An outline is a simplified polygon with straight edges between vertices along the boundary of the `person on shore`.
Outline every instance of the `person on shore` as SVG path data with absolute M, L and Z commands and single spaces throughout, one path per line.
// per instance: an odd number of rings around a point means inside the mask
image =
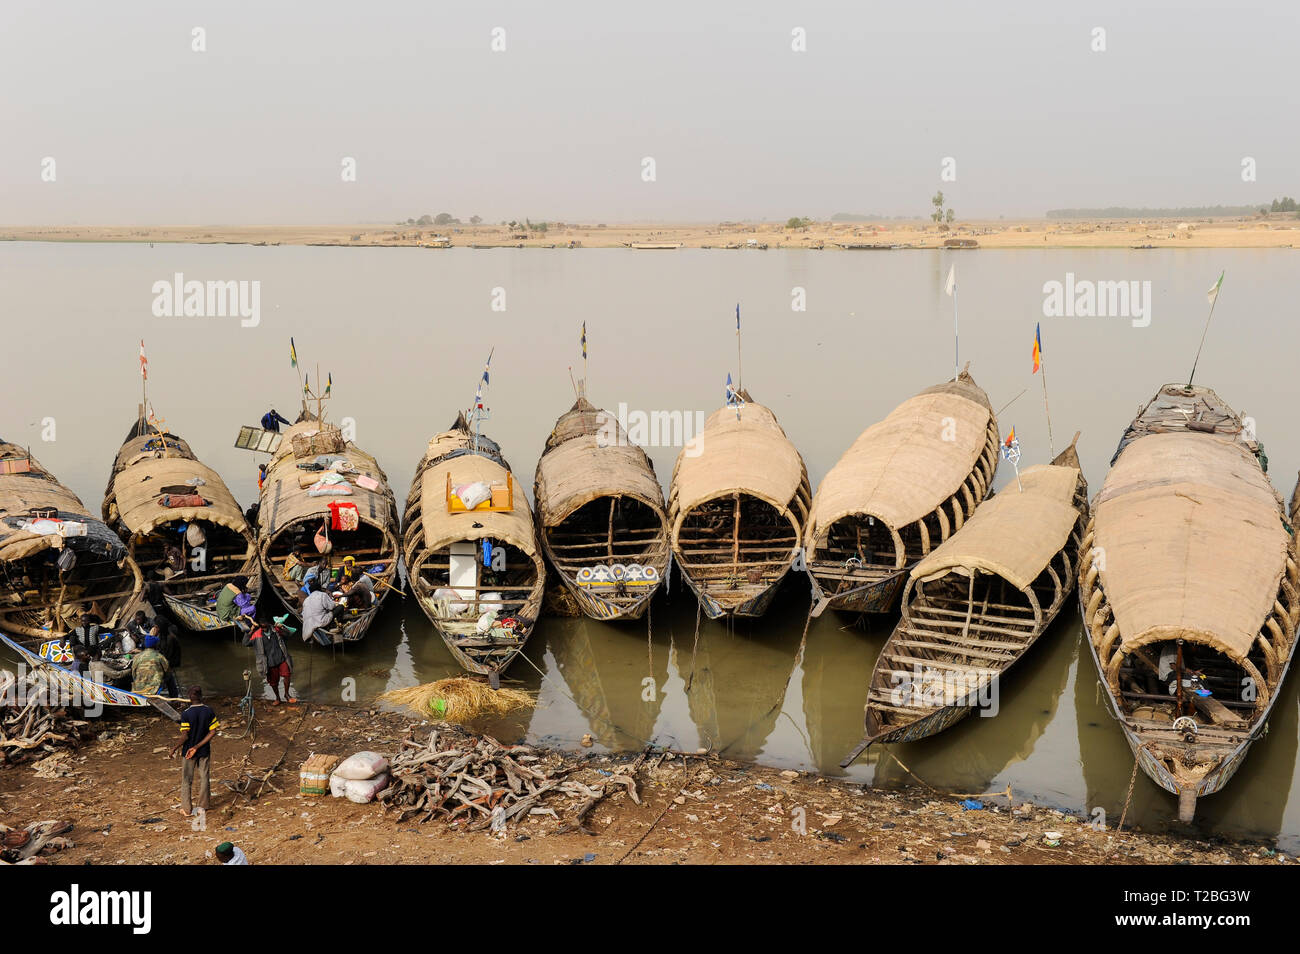
M 223 842 L 215 847 L 215 856 L 218 863 L 225 866 L 236 865 L 250 865 L 244 851 L 230 842 Z
M 203 702 L 203 694 L 200 687 L 194 686 L 189 691 L 190 706 L 182 713 L 180 725 L 180 738 L 172 750 L 169 757 L 183 751 L 181 795 L 182 799 L 181 814 L 186 817 L 193 817 L 192 788 L 196 773 L 199 780 L 198 807 L 206 813 L 210 800 L 210 768 L 211 742 L 220 724 L 215 712 Z
M 158 649 L 159 641 L 157 635 L 149 635 L 144 638 L 144 648 L 133 657 L 131 665 L 132 683 L 132 692 L 145 695 L 155 695 L 159 693 L 169 668 L 166 659 Z
M 263 673 L 274 695 L 273 707 L 282 704 L 295 705 L 297 700 L 291 696 L 291 680 L 293 661 L 285 637 L 296 630 L 286 625 L 290 617 L 286 614 L 274 618 L 272 623 L 263 623 L 244 641 L 244 645 L 253 645 L 257 652 L 259 670 Z M 283 692 L 279 686 L 283 683 Z
M 304 601 L 302 611 L 304 641 L 315 637 L 317 630 L 327 628 L 334 618 L 335 602 L 328 592 L 322 589 L 318 579 L 314 578 L 309 581 L 310 593 Z
M 289 420 L 281 415 L 276 409 L 272 408 L 261 419 L 261 425 L 264 430 L 276 433 L 280 432 L 280 424 L 292 424 Z
M 155 629 L 159 642 L 158 648 L 166 660 L 168 668 L 163 681 L 163 693 L 173 698 L 179 696 L 179 688 L 177 671 L 181 665 L 182 655 L 181 644 L 175 624 L 158 620 Z

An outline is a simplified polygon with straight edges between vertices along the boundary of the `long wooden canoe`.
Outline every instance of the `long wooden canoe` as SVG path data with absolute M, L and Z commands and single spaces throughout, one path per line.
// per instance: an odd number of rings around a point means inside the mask
M 988 499 L 961 529 L 913 567 L 906 584 L 901 617 L 874 664 L 865 711 L 866 733 L 860 746 L 841 764 L 847 768 L 871 743 L 908 742 L 936 734 L 966 717 L 976 707 L 993 714 L 1000 677 L 1025 655 L 1053 621 L 1073 591 L 1088 508 L 1086 484 L 1073 443 L 1049 465 L 1031 467 L 1020 474 L 1020 480 Z
M 528 502 L 495 442 L 472 432 L 462 413 L 451 428 L 434 436 L 417 465 L 406 504 L 403 528 L 403 551 L 412 592 L 457 662 L 467 670 L 496 679 L 519 654 L 536 625 L 545 585 L 545 568 Z M 453 489 L 479 481 L 491 486 L 493 496 L 472 510 L 466 510 Z M 498 620 L 514 619 L 513 627 L 478 629 L 484 616 L 495 610 Z M 486 566 L 482 555 L 485 541 L 488 548 Z
M 193 631 L 221 630 L 232 625 L 216 616 L 212 608 L 220 589 L 236 577 L 246 577 L 250 594 L 256 598 L 261 586 L 262 573 L 259 567 L 255 534 L 230 490 L 217 473 L 199 461 L 186 441 L 170 432 L 151 429 L 145 421 L 136 420 L 115 459 L 102 506 L 103 518 L 124 541 L 148 584 L 158 582 L 167 607 L 181 624 Z M 180 506 L 163 505 L 180 495 L 198 495 L 205 503 Z M 167 567 L 168 549 L 179 548 L 182 568 L 178 573 Z M 193 546 L 189 541 L 199 535 L 203 542 Z
M 857 612 L 889 612 L 894 608 L 910 568 L 959 530 L 989 493 L 997 466 L 999 434 L 996 418 L 985 393 L 964 369 L 956 380 L 930 387 L 901 404 L 888 416 L 864 431 L 820 483 L 804 535 L 805 563 L 817 598 L 812 614 L 819 615 L 826 608 Z
M 1127 428 L 1093 508 L 1080 569 L 1079 598 L 1089 645 L 1114 715 L 1145 774 L 1178 798 L 1180 819 L 1191 821 L 1198 798 L 1220 790 L 1237 770 L 1253 742 L 1263 733 L 1292 657 L 1300 614 L 1295 538 L 1279 497 L 1264 472 L 1261 447 L 1237 413 L 1210 389 L 1177 385 L 1163 386 Z
M 102 520 L 91 515 L 80 499 L 60 482 L 22 447 L 0 441 L 0 627 L 19 636 L 37 639 L 66 633 L 79 624 L 82 612 L 95 612 L 108 627 L 116 625 L 125 609 L 141 594 L 142 574 L 121 540 Z M 71 551 L 73 567 L 60 571 L 59 559 L 69 562 L 64 551 Z M 52 519 L 35 519 L 52 515 Z
M 305 551 L 317 560 L 313 539 L 322 526 L 332 523 L 331 502 L 356 504 L 359 525 L 354 530 L 328 529 L 331 550 L 324 556 L 330 574 L 341 569 L 347 557 L 354 557 L 356 570 L 372 576 L 374 600 L 368 609 L 353 611 L 329 631 L 333 642 L 354 642 L 364 636 L 396 582 L 399 557 L 396 502 L 387 477 L 375 458 L 350 441 L 345 441 L 337 429 L 313 419 L 302 419 L 289 428 L 268 466 L 259 497 L 258 526 L 259 560 L 271 586 L 291 613 L 300 620 L 303 596 L 299 582 L 286 576 L 286 561 L 291 553 Z M 322 485 L 312 492 L 327 471 L 308 470 L 320 455 L 315 450 L 328 446 L 335 448 L 327 453 L 346 459 L 348 467 L 342 474 L 350 493 L 342 493 L 339 485 Z M 314 439 L 317 446 L 298 455 L 294 449 L 296 436 L 299 446 Z M 362 485 L 371 481 L 376 485 L 372 490 Z
M 668 526 L 662 490 L 646 452 L 629 441 L 616 417 L 581 398 L 557 421 L 537 466 L 534 490 L 538 539 L 560 582 L 584 614 L 597 620 L 638 619 L 644 614 L 667 571 L 669 557 Z
M 810 490 L 805 463 L 780 426 L 772 410 L 739 393 L 744 405 L 723 407 L 709 417 L 701 434 L 678 455 L 668 500 L 672 550 L 683 577 L 709 618 L 726 616 L 757 617 L 766 611 L 779 585 L 793 565 L 808 514 Z

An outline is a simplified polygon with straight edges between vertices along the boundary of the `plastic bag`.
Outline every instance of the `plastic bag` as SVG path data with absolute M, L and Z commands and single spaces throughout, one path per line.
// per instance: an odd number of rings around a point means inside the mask
M 472 510 L 484 502 L 491 499 L 491 490 L 488 483 L 481 481 L 463 484 L 454 488 L 454 493 L 460 500 L 463 506 L 468 510 Z
M 331 552 L 332 548 L 332 543 L 329 538 L 327 533 L 323 528 L 317 531 L 314 537 L 314 542 L 317 552 L 323 554 Z
M 355 754 L 344 760 L 335 770 L 333 774 L 347 780 L 364 780 L 373 778 L 388 771 L 388 760 L 380 754 L 370 751 L 364 751 Z

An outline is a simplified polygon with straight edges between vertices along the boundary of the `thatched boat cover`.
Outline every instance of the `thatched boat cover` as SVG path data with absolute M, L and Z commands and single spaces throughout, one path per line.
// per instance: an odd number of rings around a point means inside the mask
M 1014 482 L 982 504 L 960 530 L 918 563 L 911 572 L 912 579 L 927 579 L 957 568 L 975 569 L 1000 576 L 1021 591 L 1035 580 L 1068 542 L 1079 517 L 1074 501 L 1080 470 L 1069 466 L 1038 465 L 1021 472 L 1022 493 Z
M 219 474 L 196 459 L 185 442 L 168 433 L 167 442 L 176 441 L 178 446 L 167 449 L 165 457 L 158 457 L 155 452 L 143 450 L 145 444 L 157 438 L 157 434 L 131 439 L 120 450 L 108 495 L 115 497 L 119 519 L 132 534 L 147 534 L 160 524 L 177 521 L 206 520 L 245 535 L 248 528 L 243 512 Z M 206 482 L 192 490 L 211 502 L 208 507 L 164 508 L 157 503 L 164 487 L 182 485 L 195 476 Z
M 293 435 L 314 433 L 321 427 L 315 419 L 296 423 L 286 430 L 279 449 L 269 464 L 261 493 L 258 519 L 264 552 L 273 536 L 290 524 L 311 519 L 319 520 L 330 514 L 328 503 L 336 501 L 349 501 L 356 504 L 360 519 L 383 530 L 386 534 L 395 534 L 397 519 L 393 495 L 386 476 L 374 457 L 350 443 L 337 455 L 345 458 L 360 472 L 376 479 L 380 485 L 374 492 L 357 485 L 353 476 L 345 475 L 352 486 L 352 494 L 309 496 L 307 490 L 300 486 L 300 476 L 309 473 L 299 469 L 292 445 Z
M 113 531 L 97 517 L 91 515 L 82 502 L 72 491 L 59 483 L 39 462 L 31 458 L 31 473 L 0 475 L 0 562 L 21 560 L 50 548 L 58 537 L 54 535 L 42 535 L 18 529 L 19 518 L 34 508 L 56 508 L 61 518 L 84 522 L 87 526 L 87 535 L 83 537 L 67 537 L 62 544 L 76 550 L 92 550 L 109 555 L 113 560 L 120 560 L 126 555 L 126 547 Z M 9 443 L 0 443 L 0 458 L 27 456 L 27 449 Z
M 446 508 L 447 475 L 451 473 L 453 486 L 477 481 L 506 483 L 510 471 L 500 462 L 474 453 L 462 453 L 444 460 L 436 459 L 472 447 L 472 435 L 462 430 L 455 429 L 439 433 L 430 440 L 425 460 L 436 460 L 424 470 L 421 479 L 421 517 L 425 549 L 435 551 L 458 541 L 489 539 L 507 542 L 529 555 L 541 567 L 541 559 L 537 549 L 532 516 L 523 487 L 516 480 L 513 509 L 508 512 L 478 511 L 451 513 Z
M 1288 534 L 1282 523 L 1281 502 L 1250 450 L 1239 443 L 1203 433 L 1150 434 L 1125 449 L 1110 472 L 1095 506 L 1094 550 L 1099 550 L 1099 577 L 1123 639 L 1119 650 L 1125 654 L 1143 645 L 1182 636 L 1204 643 L 1242 664 L 1274 606 L 1288 557 Z
M 539 461 L 536 478 L 536 504 L 542 527 L 555 527 L 582 506 L 600 497 L 617 495 L 637 499 L 662 515 L 664 508 L 663 492 L 648 457 L 642 448 L 630 442 L 613 414 L 596 408 L 584 399 L 579 399 L 572 409 L 560 418 L 547 442 L 547 449 Z
M 957 380 L 934 386 L 903 402 L 884 419 L 863 432 L 821 482 L 813 502 L 808 525 L 809 543 L 818 545 L 836 522 L 849 515 L 870 515 L 898 530 L 925 517 L 958 493 L 985 449 L 992 412 L 987 396 L 964 371 Z
M 739 492 L 763 499 L 783 515 L 790 514 L 790 506 L 805 476 L 804 462 L 769 408 L 748 401 L 740 410 L 739 420 L 735 407 L 724 406 L 709 417 L 694 447 L 688 445 L 677 458 L 672 488 L 673 536 L 679 532 L 682 522 L 691 511 L 705 502 Z M 796 523 L 802 525 L 803 514 L 795 514 Z

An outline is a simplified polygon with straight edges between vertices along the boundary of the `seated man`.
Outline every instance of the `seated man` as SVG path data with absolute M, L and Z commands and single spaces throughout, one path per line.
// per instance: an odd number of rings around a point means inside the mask
M 74 653 L 84 652 L 91 658 L 97 658 L 101 653 L 101 642 L 104 635 L 98 618 L 95 614 L 87 612 L 82 615 L 80 625 L 70 633 L 69 639 Z
M 234 624 L 244 632 L 248 631 L 248 624 L 240 620 L 247 607 L 251 605 L 251 598 L 247 595 L 248 577 L 240 575 L 236 577 L 224 586 L 218 595 L 214 608 L 214 612 L 220 620 Z M 237 599 L 242 596 L 243 600 Z
M 131 663 L 132 691 L 140 694 L 151 695 L 158 695 L 169 668 L 166 659 L 158 649 L 158 637 L 151 635 L 144 639 L 144 649 L 135 655 Z
M 313 578 L 309 584 L 311 591 L 304 601 L 302 609 L 303 629 L 303 640 L 315 638 L 324 645 L 330 645 L 332 641 L 324 631 L 334 621 L 335 602 L 331 596 L 321 588 L 319 582 Z

